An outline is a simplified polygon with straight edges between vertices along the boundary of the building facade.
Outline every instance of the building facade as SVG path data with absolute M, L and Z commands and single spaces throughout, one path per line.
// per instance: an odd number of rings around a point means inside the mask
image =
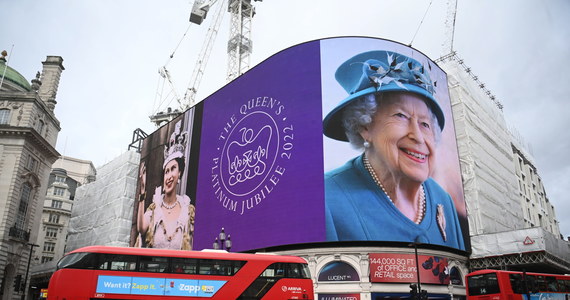
M 58 168 L 52 170 L 50 176 L 42 214 L 42 219 L 36 243 L 39 247 L 36 253 L 37 261 L 42 264 L 52 261 L 56 261 L 63 256 L 65 249 L 69 221 L 76 189 L 79 183 L 68 176 L 66 170 Z
M 540 176 L 536 167 L 532 160 L 532 158 L 525 149 L 514 136 L 512 146 L 514 157 L 515 171 L 517 178 L 519 190 L 519 195 L 523 211 L 525 228 L 532 227 L 541 227 L 556 236 L 560 236 L 559 222 L 556 217 L 555 208 L 550 202 L 547 196 L 546 191 Z
M 18 299 L 23 297 L 29 283 L 29 266 L 34 252 L 38 250 L 35 243 L 41 217 L 41 210 L 52 164 L 60 156 L 55 147 L 60 128 L 60 124 L 54 112 L 60 77 L 63 70 L 63 58 L 49 55 L 43 63 L 43 68 L 30 83 L 19 73 L 8 65 L 5 51 L 0 59 L 0 74 L 1 78 L 0 93 L 0 267 L 2 271 L 0 295 L 0 299 Z
M 97 171 L 91 160 L 84 160 L 76 158 L 65 156 L 61 156 L 53 165 L 53 169 L 59 168 L 65 170 L 68 177 L 73 179 L 81 185 L 87 184 L 92 182 L 96 180 L 97 175 Z
M 53 168 L 49 178 L 48 186 L 44 201 L 41 222 L 36 243 L 38 247 L 35 252 L 32 261 L 30 285 L 36 287 L 33 289 L 29 289 L 28 293 L 36 299 L 41 289 L 47 289 L 51 275 L 55 271 L 57 263 L 67 250 L 66 248 L 68 236 L 70 219 L 77 189 L 83 185 L 95 181 L 96 175 L 96 170 L 91 161 L 62 156 L 53 164 Z
M 570 272 L 570 243 L 561 236 L 554 206 L 550 203 L 536 166 L 530 153 L 516 132 L 507 125 L 503 113 L 501 104 L 455 53 L 440 58 L 437 62 L 448 73 L 448 81 L 452 102 L 468 213 L 472 248 L 469 264 L 471 270 L 488 268 L 527 271 L 566 273 Z

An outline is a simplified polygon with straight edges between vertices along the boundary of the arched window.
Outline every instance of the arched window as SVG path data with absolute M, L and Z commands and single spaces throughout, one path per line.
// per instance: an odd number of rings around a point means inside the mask
M 0 124 L 9 124 L 10 118 L 10 110 L 8 109 L 0 109 Z
M 450 280 L 451 284 L 456 285 L 463 285 L 463 276 L 458 268 L 454 266 L 454 267 L 451 268 L 450 273 Z
M 23 184 L 20 198 L 20 202 L 18 210 L 16 217 L 16 228 L 18 229 L 25 230 L 26 228 L 26 223 L 27 211 L 31 197 L 32 187 L 29 183 L 28 184 L 27 182 Z
M 334 261 L 329 263 L 322 268 L 320 272 L 318 277 L 318 281 L 360 281 L 360 278 L 357 272 L 352 266 L 347 263 L 340 261 Z

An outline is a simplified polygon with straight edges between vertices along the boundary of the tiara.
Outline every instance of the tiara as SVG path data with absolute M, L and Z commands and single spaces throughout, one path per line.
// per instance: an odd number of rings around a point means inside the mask
M 175 126 L 175 131 L 171 134 L 169 142 L 165 145 L 164 152 L 164 158 L 163 169 L 168 163 L 174 159 L 183 157 L 188 139 L 188 132 L 186 131 L 181 132 L 181 122 L 183 121 L 178 121 Z

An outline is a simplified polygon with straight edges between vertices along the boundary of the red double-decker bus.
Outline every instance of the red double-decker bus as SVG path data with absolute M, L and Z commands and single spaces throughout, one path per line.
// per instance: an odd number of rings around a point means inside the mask
M 521 299 L 537 299 L 561 299 L 566 300 L 570 299 L 570 276 L 553 274 L 537 273 L 495 270 L 480 270 L 468 274 L 466 277 L 467 300 L 476 300 L 483 299 L 487 300 L 510 299 L 514 300 Z
M 251 254 L 229 253 L 225 251 L 193 251 L 97 246 L 91 246 L 78 249 L 69 253 L 58 262 L 58 268 L 51 278 L 48 289 L 48 300 L 129 299 L 225 299 L 314 299 L 313 286 L 306 261 L 300 257 L 263 254 Z

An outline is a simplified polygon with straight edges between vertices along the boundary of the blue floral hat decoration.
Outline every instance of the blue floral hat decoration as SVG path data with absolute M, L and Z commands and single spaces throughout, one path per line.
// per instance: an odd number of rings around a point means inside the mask
M 349 96 L 340 102 L 323 120 L 323 131 L 326 136 L 341 141 L 348 141 L 342 123 L 342 116 L 344 108 L 354 100 L 369 94 L 387 92 L 411 92 L 424 97 L 428 106 L 435 115 L 437 119 L 439 127 L 443 130 L 445 122 L 444 114 L 434 95 L 437 82 L 432 82 L 429 75 L 431 67 L 428 61 L 427 69 L 420 62 L 401 54 L 388 51 L 371 51 L 356 55 L 340 65 L 335 74 L 335 78 L 344 89 L 348 92 Z

